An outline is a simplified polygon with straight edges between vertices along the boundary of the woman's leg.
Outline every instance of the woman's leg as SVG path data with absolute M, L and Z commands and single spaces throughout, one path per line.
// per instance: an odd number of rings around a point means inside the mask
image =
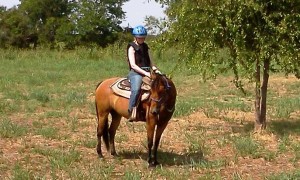
M 131 95 L 130 95 L 128 111 L 131 113 L 134 106 L 135 107 L 136 105 L 138 96 L 139 96 L 141 86 L 142 82 L 142 76 L 139 74 L 133 71 L 130 71 L 129 75 L 128 76 L 129 79 L 131 84 Z

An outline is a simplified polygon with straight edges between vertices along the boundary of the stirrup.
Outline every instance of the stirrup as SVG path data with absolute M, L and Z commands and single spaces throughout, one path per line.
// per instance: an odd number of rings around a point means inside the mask
M 136 111 L 137 113 L 136 107 L 133 107 L 131 114 L 131 115 L 128 120 L 130 121 L 128 122 L 132 122 L 137 121 L 136 118 Z

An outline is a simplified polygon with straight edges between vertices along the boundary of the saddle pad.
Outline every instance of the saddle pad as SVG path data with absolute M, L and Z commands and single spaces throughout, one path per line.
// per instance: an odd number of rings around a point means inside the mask
M 126 87 L 125 89 L 121 88 L 124 86 L 120 86 L 120 83 L 125 80 L 127 79 L 125 78 L 120 78 L 115 81 L 117 82 L 114 82 L 111 86 L 112 91 L 116 94 L 120 96 L 124 97 L 128 99 L 130 98 L 131 90 L 130 92 L 130 87 Z M 147 99 L 148 99 L 148 98 L 150 94 L 150 92 L 148 91 L 144 92 L 143 91 L 142 98 L 141 100 L 143 101 Z

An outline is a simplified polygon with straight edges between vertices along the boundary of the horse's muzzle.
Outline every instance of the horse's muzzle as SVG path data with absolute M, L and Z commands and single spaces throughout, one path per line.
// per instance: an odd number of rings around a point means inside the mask
M 152 108 L 150 112 L 154 115 L 157 115 L 159 111 L 160 110 L 156 107 L 154 108 Z

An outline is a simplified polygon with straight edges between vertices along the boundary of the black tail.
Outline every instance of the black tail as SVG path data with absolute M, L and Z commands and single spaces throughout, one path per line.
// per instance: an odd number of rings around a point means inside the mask
M 99 86 L 99 85 L 104 81 L 102 81 L 98 83 L 96 87 L 96 90 Z
M 106 119 L 105 124 L 103 131 L 103 139 L 105 146 L 108 152 L 110 149 L 109 143 L 109 139 L 108 124 L 108 119 Z

